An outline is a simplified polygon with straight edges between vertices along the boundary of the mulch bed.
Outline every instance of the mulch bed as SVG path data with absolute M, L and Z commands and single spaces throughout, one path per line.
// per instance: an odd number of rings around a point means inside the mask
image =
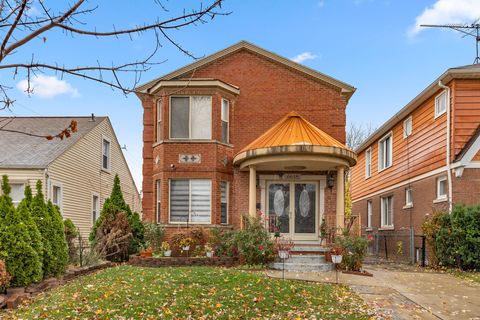
M 239 260 L 237 258 L 229 257 L 214 257 L 210 258 L 204 257 L 151 257 L 131 256 L 128 263 L 131 265 L 143 267 L 185 266 L 218 266 L 231 267 L 239 265 Z

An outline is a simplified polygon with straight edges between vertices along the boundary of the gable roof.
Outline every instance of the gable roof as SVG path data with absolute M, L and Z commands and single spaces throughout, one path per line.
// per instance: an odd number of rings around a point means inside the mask
M 50 163 L 61 155 L 95 127 L 108 117 L 95 117 L 94 122 L 91 117 L 0 117 L 0 125 L 5 129 L 13 130 L 40 135 L 48 135 L 53 133 L 57 133 L 69 126 L 72 120 L 76 120 L 78 124 L 78 131 L 72 134 L 70 138 L 48 140 L 44 138 L 34 137 L 19 133 L 12 132 L 0 131 L 0 144 L 1 148 L 0 157 L 0 168 L 46 168 Z
M 167 74 L 161 77 L 148 82 L 136 88 L 139 92 L 147 92 L 156 85 L 159 81 L 166 80 L 171 80 L 179 77 L 194 70 L 204 66 L 216 60 L 236 52 L 243 49 L 250 51 L 282 64 L 315 78 L 330 84 L 341 89 L 346 94 L 349 99 L 352 96 L 356 89 L 352 86 L 322 73 L 274 53 L 266 50 L 246 41 L 240 41 L 240 42 L 183 67 Z
M 469 65 L 452 68 L 447 70 L 405 106 L 382 125 L 359 146 L 354 151 L 359 154 L 366 149 L 373 143 L 387 133 L 393 127 L 407 116 L 428 99 L 436 92 L 441 89 L 438 84 L 441 82 L 446 85 L 453 79 L 480 79 L 480 65 L 477 64 L 473 65 Z

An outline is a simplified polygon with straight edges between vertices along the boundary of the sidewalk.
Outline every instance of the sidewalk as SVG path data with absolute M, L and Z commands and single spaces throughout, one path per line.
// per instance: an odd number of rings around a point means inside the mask
M 339 283 L 350 286 L 352 290 L 359 294 L 374 311 L 380 315 L 378 318 L 395 319 L 480 319 L 480 285 L 462 280 L 449 274 L 428 272 L 413 267 L 405 266 L 398 270 L 392 265 L 369 265 L 364 268 L 373 274 L 373 277 L 351 275 L 339 273 Z M 305 273 L 285 272 L 285 278 L 310 281 L 335 283 L 335 272 L 321 273 Z M 266 275 L 273 277 L 282 278 L 282 272 L 269 270 Z

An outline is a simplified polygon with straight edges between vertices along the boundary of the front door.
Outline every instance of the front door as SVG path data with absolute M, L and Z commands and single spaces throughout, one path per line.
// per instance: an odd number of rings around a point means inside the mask
M 268 183 L 267 194 L 267 207 L 269 226 L 269 230 L 273 233 L 278 231 L 281 234 L 294 240 L 314 240 L 318 239 L 317 233 L 318 231 L 318 182 L 302 182 L 294 181 L 286 182 L 282 181 L 280 182 L 272 182 Z

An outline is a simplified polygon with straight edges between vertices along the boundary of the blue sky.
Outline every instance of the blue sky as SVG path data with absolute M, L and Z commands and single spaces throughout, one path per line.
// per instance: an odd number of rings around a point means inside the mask
M 197 57 L 213 53 L 241 40 L 246 40 L 288 58 L 303 57 L 303 64 L 357 87 L 357 91 L 350 101 L 347 113 L 348 122 L 379 126 L 448 68 L 472 63 L 474 59 L 474 40 L 451 31 L 414 29 L 417 22 L 440 23 L 471 22 L 480 16 L 480 0 L 304 0 L 300 1 L 272 0 L 225 0 L 222 10 L 233 12 L 228 17 L 219 16 L 209 23 L 169 33 Z M 135 95 L 125 96 L 119 92 L 92 82 L 66 76 L 62 79 L 48 72 L 39 78 L 36 94 L 29 97 L 16 88 L 21 87 L 22 73 L 13 80 L 10 72 L 1 71 L 0 79 L 14 88 L 10 92 L 17 102 L 11 113 L 0 111 L 0 115 L 87 115 L 93 113 L 110 117 L 121 145 L 127 145 L 125 155 L 140 190 L 141 187 L 142 107 Z M 122 63 L 145 57 L 153 47 L 153 37 L 148 34 L 126 38 L 103 40 L 79 36 L 69 37 L 55 30 L 46 34 L 46 41 L 35 39 L 8 61 L 30 61 L 33 52 L 36 60 L 63 63 L 71 66 L 95 64 L 98 59 L 103 64 Z M 83 19 L 87 24 L 85 28 L 107 29 L 114 24 L 117 28 L 131 26 L 154 20 L 157 16 L 170 18 L 185 6 L 196 5 L 199 1 L 166 1 L 169 12 L 162 12 L 152 0 L 100 2 L 97 12 Z M 143 82 L 167 73 L 193 61 L 163 40 L 164 45 L 157 55 L 157 61 L 167 60 L 143 75 Z M 91 0 L 86 7 L 97 5 Z M 116 8 L 109 8 L 115 2 Z M 32 13 L 39 9 L 34 7 Z

